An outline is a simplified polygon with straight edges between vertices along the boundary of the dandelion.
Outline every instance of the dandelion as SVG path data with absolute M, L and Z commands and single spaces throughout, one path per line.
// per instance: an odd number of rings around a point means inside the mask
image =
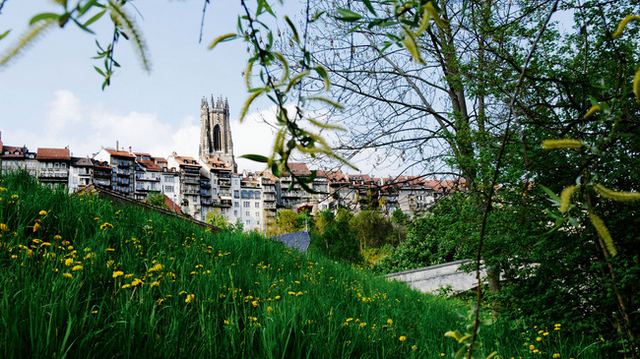
M 179 296 L 183 295 L 187 293 L 185 290 L 181 290 L 178 294 Z
M 257 300 L 252 301 L 251 303 L 254 308 L 258 307 L 259 303 Z
M 273 312 L 273 308 L 270 306 L 269 305 L 266 309 L 267 312 L 269 313 Z
M 98 310 L 93 310 L 92 309 L 91 314 L 96 315 L 98 314 Z
M 38 244 L 42 243 L 42 241 L 43 240 L 39 239 L 36 238 L 32 240 L 33 243 Z
M 545 331 L 543 334 L 543 336 L 548 336 L 549 334 L 550 333 Z
M 33 231 L 34 233 L 38 231 L 40 227 L 40 224 L 39 223 L 35 223 L 33 227 Z
M 11 259 L 15 260 L 16 258 L 17 260 L 17 255 L 13 254 L 15 255 L 11 255 Z
M 280 300 L 281 298 L 281 296 L 279 295 L 277 295 L 273 298 L 276 300 Z
M 411 350 L 413 351 L 417 351 L 418 348 L 417 345 L 416 346 L 415 344 L 411 346 Z
M 191 293 L 193 294 L 188 294 L 185 298 L 185 303 L 190 303 L 194 301 L 195 299 L 195 294 Z
M 40 210 L 39 213 L 40 216 L 47 216 L 47 214 L 48 214 L 46 210 Z
M 101 225 L 100 226 L 100 230 L 105 231 L 109 229 L 113 228 L 113 225 L 107 222 L 105 222 Z
M 300 291 L 294 294 L 297 296 L 302 296 L 304 293 L 302 291 Z
M 81 265 L 74 265 L 76 266 L 72 267 L 72 271 L 79 271 L 83 270 L 83 266 Z
M 364 328 L 368 325 L 367 324 L 366 322 L 362 322 L 359 324 L 360 328 Z
M 58 235 L 54 235 L 53 239 L 56 241 L 58 241 L 62 239 L 61 235 L 57 234 Z
M 249 316 L 248 319 L 252 322 L 257 322 L 258 318 L 253 316 Z
M 554 353 L 552 356 L 552 358 L 556 359 L 561 357 L 560 353 Z
M 530 346 L 529 344 L 529 348 L 532 352 L 535 348 L 535 347 L 532 343 Z
M 150 286 L 151 287 L 156 287 L 160 285 L 160 282 L 159 281 L 155 281 L 151 283 Z
M 131 288 L 130 287 L 132 286 L 128 283 L 125 284 L 120 287 L 123 289 Z
M 295 296 L 296 294 L 297 293 L 293 291 L 289 291 L 288 294 L 292 296 Z
M 223 320 L 223 324 L 226 325 L 230 325 L 230 321 L 228 319 L 224 319 L 226 320 Z
M 7 224 L 4 223 L 0 223 L 0 231 L 7 232 L 9 232 L 9 228 L 8 228 Z
M 68 272 L 64 272 L 66 273 L 63 273 L 63 277 L 69 279 L 73 277 L 74 276 L 70 273 Z
M 163 268 L 162 264 L 158 263 L 156 263 L 150 268 L 148 270 L 149 273 L 157 272 L 162 270 Z
M 48 247 L 52 246 L 51 245 L 51 243 L 49 242 L 42 242 L 41 246 Z
M 130 274 L 126 274 L 125 273 L 124 278 L 127 279 L 133 278 L 133 274 L 129 273 Z
M 69 266 L 73 265 L 74 262 L 72 258 L 67 258 L 64 262 L 65 266 L 69 267 Z
M 538 342 L 542 341 L 542 338 L 540 337 L 536 337 L 536 342 Z
M 398 340 L 401 342 L 405 342 L 407 339 L 407 337 L 403 335 L 401 336 L 399 336 Z
M 393 320 L 389 318 L 390 319 L 387 319 L 386 323 L 389 325 L 393 325 Z
M 537 353 L 536 354 L 540 352 L 540 350 L 539 349 L 535 349 L 534 348 L 533 353 Z
M 124 272 L 122 271 L 114 271 L 112 274 L 112 278 L 114 278 L 114 279 L 124 275 Z
M 107 250 L 104 250 L 108 253 L 116 252 L 115 251 L 115 249 L 113 248 L 109 248 L 111 247 L 105 249 Z
M 134 287 L 136 287 L 145 283 L 140 279 L 136 278 L 131 282 L 131 286 Z

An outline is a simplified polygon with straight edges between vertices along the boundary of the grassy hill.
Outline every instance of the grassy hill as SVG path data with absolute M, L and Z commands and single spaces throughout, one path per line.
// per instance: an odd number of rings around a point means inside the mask
M 464 317 L 468 307 L 459 301 L 420 294 L 399 283 L 393 283 L 313 254 L 301 254 L 254 234 L 212 233 L 191 223 L 136 207 L 118 205 L 89 194 L 73 196 L 43 188 L 23 174 L 0 177 L 0 357 L 262 357 L 271 358 L 328 357 L 399 357 L 434 358 L 453 355 L 459 347 L 455 341 L 442 335 L 449 330 L 463 330 L 466 324 Z M 548 322 L 549 334 L 536 343 L 537 328 L 520 329 L 517 323 L 497 323 L 484 328 L 481 334 L 487 353 L 496 349 L 504 357 L 535 356 L 529 346 L 533 345 L 547 358 L 558 352 L 564 358 L 577 355 L 586 344 L 571 344 Z M 587 351 L 579 357 L 591 357 Z

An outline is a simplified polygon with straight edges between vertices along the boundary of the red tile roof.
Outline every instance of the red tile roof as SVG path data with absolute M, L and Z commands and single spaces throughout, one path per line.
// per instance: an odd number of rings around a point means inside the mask
M 120 157 L 131 158 L 135 158 L 135 155 L 125 151 L 117 151 L 114 149 L 107 148 L 105 149 L 111 156 Z
M 38 148 L 37 151 L 36 159 L 40 161 L 41 160 L 48 160 L 67 161 L 71 160 L 70 152 L 68 148 Z
M 311 172 L 305 163 L 303 163 L 289 162 L 288 164 L 289 168 L 294 176 L 310 176 Z M 287 176 L 290 174 L 286 173 L 283 173 L 283 175 Z
M 137 162 L 147 170 L 150 171 L 162 171 L 162 168 L 157 164 L 150 160 L 142 160 Z

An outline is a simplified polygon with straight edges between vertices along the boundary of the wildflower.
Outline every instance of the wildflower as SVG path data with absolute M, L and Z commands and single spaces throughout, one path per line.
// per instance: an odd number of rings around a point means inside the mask
M 33 227 L 33 231 L 34 233 L 38 231 L 40 227 L 40 224 L 39 223 L 35 223 Z
M 538 342 L 542 341 L 542 338 L 540 337 L 536 337 L 536 342 Z
M 115 260 L 108 260 L 106 263 L 106 267 L 109 268 L 111 268 L 115 262 L 113 261 Z
M 158 263 L 156 263 L 150 268 L 148 270 L 149 273 L 157 272 L 162 270 L 163 268 L 162 264 Z
M 389 318 L 390 319 L 387 319 L 386 323 L 389 325 L 393 325 L 393 320 Z
M 67 258 L 64 262 L 65 266 L 69 267 L 69 266 L 73 265 L 73 261 L 74 262 L 72 258 Z
M 445 355 L 445 353 L 441 352 L 439 355 L 440 357 L 444 357 Z
M 185 298 L 185 303 L 190 303 L 194 301 L 195 299 L 195 294 L 191 293 L 193 294 L 188 294 Z
M 400 342 L 405 342 L 407 339 L 407 337 L 403 335 L 402 336 L 398 336 L 400 337 L 398 338 Z
M 1 187 L 0 185 L 0 193 L 7 191 L 7 188 L 5 187 Z
M 270 306 L 269 305 L 266 309 L 267 312 L 269 313 L 273 312 L 273 308 Z
M 32 240 L 33 243 L 38 244 L 42 243 L 42 241 L 43 240 L 39 239 L 36 238 Z
M 0 223 L 0 231 L 9 232 L 9 228 L 8 228 L 7 224 L 3 223 Z
M 137 278 L 136 278 L 131 282 L 131 286 L 134 287 L 144 284 L 145 283 L 141 280 Z
M 16 258 L 17 260 L 17 255 L 13 254 L 15 255 L 11 255 L 11 259 L 15 260 Z
M 248 318 L 251 322 L 255 322 L 259 319 L 258 318 L 253 316 L 249 316 Z
M 16 200 L 20 197 L 16 194 L 13 194 L 11 197 L 11 199 L 15 201 Z
M 178 294 L 179 296 L 187 293 L 186 292 L 185 290 L 181 290 Z
M 366 322 L 362 322 L 359 324 L 360 328 L 363 328 L 367 326 L 367 323 Z
M 543 334 L 543 336 L 548 336 L 549 334 L 550 333 L 545 331 Z
M 534 348 L 533 353 L 538 353 L 541 351 L 539 349 L 535 349 Z
M 123 285 L 122 284 L 121 288 L 124 289 L 130 288 L 131 286 L 131 285 L 127 283 Z
M 151 283 L 150 286 L 151 287 L 156 287 L 160 285 L 160 282 L 159 281 L 155 281 Z
M 413 351 L 417 351 L 418 348 L 417 345 L 416 346 L 415 344 L 411 346 L 411 350 Z
M 288 294 L 292 296 L 295 296 L 296 294 L 297 293 L 293 291 L 289 291 Z
M 258 307 L 259 303 L 257 300 L 252 301 L 251 303 L 254 308 Z
M 228 319 L 224 319 L 226 320 L 223 320 L 223 324 L 226 325 L 230 325 L 230 321 Z
M 127 279 L 129 279 L 133 277 L 133 274 L 132 274 L 128 273 L 130 274 L 125 274 L 124 278 Z
M 280 300 L 281 298 L 281 296 L 279 295 L 277 295 L 273 298 L 276 300 Z
M 297 296 L 302 296 L 304 293 L 302 291 L 300 291 L 294 294 Z
M 73 277 L 74 276 L 70 273 L 68 272 L 64 272 L 66 273 L 63 273 L 63 277 L 69 279 Z
M 109 229 L 113 228 L 113 225 L 107 222 L 105 222 L 101 225 L 100 226 L 100 230 L 105 231 Z
M 48 214 L 46 210 L 40 210 L 39 213 L 40 216 L 47 216 L 47 214 Z
M 98 314 L 98 310 L 93 310 L 92 309 L 91 314 L 96 315 Z
M 52 246 L 51 245 L 51 243 L 49 242 L 43 242 L 42 241 L 41 246 L 48 247 Z
M 58 235 L 54 235 L 53 239 L 57 241 L 61 240 L 62 239 L 61 235 L 57 234 Z
M 105 249 L 107 250 L 104 250 L 108 253 L 115 252 L 115 249 L 113 248 L 109 248 L 111 247 Z
M 552 356 L 552 358 L 556 359 L 561 357 L 562 356 L 558 353 L 554 353 Z
M 530 346 L 529 344 L 529 348 L 532 352 L 535 348 L 535 347 L 532 343 Z
M 83 266 L 81 265 L 75 265 L 72 269 L 72 271 L 81 271 L 83 268 Z
M 124 273 L 123 271 L 114 271 L 112 274 L 112 278 L 116 278 L 125 274 Z

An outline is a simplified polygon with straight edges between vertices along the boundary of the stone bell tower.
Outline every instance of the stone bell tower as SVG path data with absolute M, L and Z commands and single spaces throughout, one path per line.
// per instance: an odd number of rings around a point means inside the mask
M 225 162 L 234 172 L 238 172 L 233 153 L 233 145 L 229 120 L 229 107 L 228 100 L 218 97 L 215 101 L 212 95 L 210 103 L 203 97 L 201 102 L 200 123 L 200 138 L 199 155 L 202 160 L 206 162 L 212 161 L 217 162 Z

